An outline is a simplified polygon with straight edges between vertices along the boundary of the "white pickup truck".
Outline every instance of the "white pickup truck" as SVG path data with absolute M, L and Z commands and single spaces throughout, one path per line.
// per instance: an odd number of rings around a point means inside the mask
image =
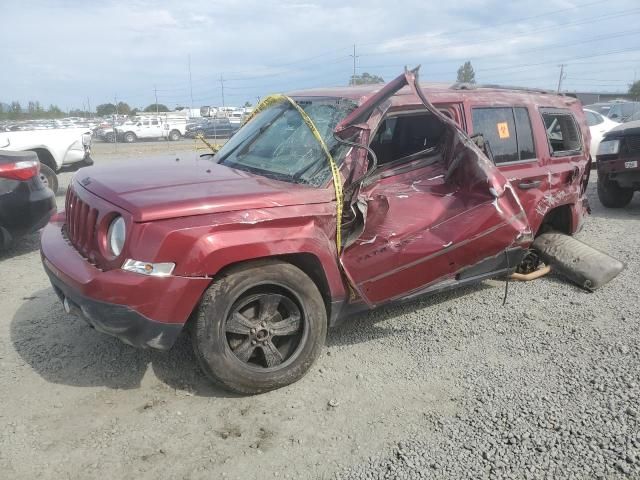
M 166 138 L 172 141 L 177 141 L 185 134 L 186 124 L 186 120 L 181 121 L 163 117 L 140 117 L 116 127 L 115 130 L 118 141 L 123 141 L 128 143 L 132 143 L 139 139 L 149 139 Z
M 92 134 L 91 130 L 83 128 L 57 128 L 52 129 L 0 132 L 0 148 L 11 151 L 32 151 L 36 153 L 41 164 L 40 171 L 42 180 L 55 193 L 58 189 L 58 179 L 56 173 L 62 170 L 69 171 L 76 170 L 84 166 L 92 165 L 94 161 L 90 158 Z

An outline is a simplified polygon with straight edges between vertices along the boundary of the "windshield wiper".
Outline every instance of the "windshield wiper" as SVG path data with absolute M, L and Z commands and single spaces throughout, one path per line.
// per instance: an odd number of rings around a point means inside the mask
M 248 166 L 244 164 L 238 163 L 230 163 L 226 165 L 232 168 L 245 171 L 249 173 L 258 175 L 262 176 L 276 180 L 283 181 L 290 183 L 293 179 L 295 181 L 292 183 L 306 183 L 304 182 L 298 182 L 290 175 L 285 174 Z

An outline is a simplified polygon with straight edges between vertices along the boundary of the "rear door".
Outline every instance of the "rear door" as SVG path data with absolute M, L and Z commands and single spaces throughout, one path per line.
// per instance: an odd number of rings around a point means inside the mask
M 475 105 L 471 107 L 471 124 L 470 128 L 473 134 L 482 134 L 484 138 L 489 144 L 495 164 L 510 182 L 515 189 L 534 231 L 540 223 L 532 222 L 531 214 L 535 209 L 548 189 L 548 170 L 544 167 L 547 157 L 546 150 L 535 146 L 532 123 L 532 116 L 537 114 L 536 110 L 531 110 L 526 106 L 503 106 L 499 107 Z
M 363 227 L 359 237 L 350 240 L 341 255 L 341 262 L 351 284 L 368 304 L 373 305 L 418 294 L 442 283 L 455 282 L 461 272 L 485 260 L 494 258 L 520 242 L 528 243 L 531 234 L 526 217 L 513 188 L 503 175 L 476 146 L 456 123 L 437 109 L 427 100 L 417 84 L 416 71 L 411 71 L 389 83 L 350 114 L 336 129 L 338 134 L 348 131 L 352 121 L 361 128 L 371 112 L 405 85 L 409 85 L 425 107 L 429 121 L 438 123 L 440 132 L 434 143 L 435 147 L 416 152 L 398 160 L 371 172 L 363 183 L 351 208 L 356 208 L 363 219 Z M 424 139 L 417 143 L 430 144 L 430 132 L 423 132 Z M 408 144 L 395 145 L 395 150 L 403 150 Z M 404 138 L 415 139 L 417 131 Z

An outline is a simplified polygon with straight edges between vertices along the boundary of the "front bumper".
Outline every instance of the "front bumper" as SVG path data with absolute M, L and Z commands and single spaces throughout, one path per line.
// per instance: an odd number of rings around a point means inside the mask
M 66 309 L 79 314 L 97 330 L 116 337 L 134 347 L 167 350 L 173 345 L 210 281 L 205 278 L 169 277 L 152 277 L 124 271 L 119 269 L 102 271 L 87 262 L 62 236 L 62 223 L 56 218 L 43 229 L 41 244 L 41 254 L 44 268 L 58 296 L 67 300 Z

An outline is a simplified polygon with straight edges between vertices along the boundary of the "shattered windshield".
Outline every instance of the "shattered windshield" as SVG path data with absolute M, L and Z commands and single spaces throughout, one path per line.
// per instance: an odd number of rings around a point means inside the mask
M 328 180 L 330 173 L 329 163 L 319 143 L 296 109 L 287 102 L 282 102 L 266 109 L 260 113 L 233 136 L 214 157 L 220 164 L 283 181 L 320 186 Z M 327 146 L 337 164 L 341 163 L 349 147 L 337 142 L 332 135 L 337 124 L 341 120 L 357 106 L 353 101 L 336 98 L 314 98 L 312 99 L 295 99 L 298 104 L 312 120 Z

